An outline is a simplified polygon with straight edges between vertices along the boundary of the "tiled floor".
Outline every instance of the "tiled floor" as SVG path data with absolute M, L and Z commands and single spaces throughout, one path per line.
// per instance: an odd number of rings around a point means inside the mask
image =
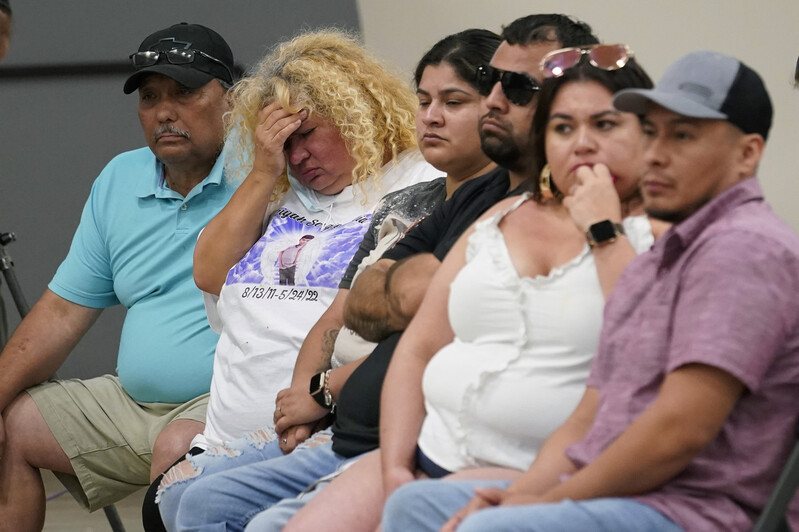
M 90 514 L 83 510 L 69 494 L 64 494 L 48 502 L 44 531 L 49 532 L 110 532 L 110 527 L 103 511 L 98 511 Z M 116 506 L 127 532 L 142 532 L 141 517 L 141 503 L 145 492 L 144 488 L 116 504 Z M 50 472 L 43 472 L 46 494 L 53 494 L 62 490 L 62 486 Z

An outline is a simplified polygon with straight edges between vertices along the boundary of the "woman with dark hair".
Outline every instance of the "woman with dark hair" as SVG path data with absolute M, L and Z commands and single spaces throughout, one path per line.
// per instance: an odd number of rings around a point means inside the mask
M 382 448 L 384 479 L 396 474 L 396 465 L 415 461 L 422 473 L 435 479 L 457 473 L 445 482 L 431 479 L 405 483 L 387 500 L 383 521 L 383 530 L 439 530 L 451 515 L 471 500 L 475 486 L 506 486 L 530 466 L 546 438 L 566 419 L 581 399 L 601 328 L 604 301 L 627 263 L 654 243 L 653 228 L 641 209 L 637 182 L 643 170 L 643 137 L 637 116 L 613 109 L 612 94 L 623 88 L 647 88 L 653 85 L 625 45 L 597 45 L 553 51 L 542 62 L 544 78 L 533 129 L 541 172 L 526 195 L 501 201 L 465 234 L 444 261 L 417 316 L 401 340 L 384 385 L 383 404 L 391 397 L 403 397 L 402 403 L 382 412 L 381 437 L 392 440 L 392 455 Z M 415 397 L 423 397 L 423 411 L 418 408 Z
M 262 442 L 263 450 L 234 442 L 223 449 L 212 449 L 204 462 L 223 460 L 234 465 L 224 471 L 194 479 L 178 501 L 168 500 L 176 529 L 212 529 L 222 527 L 231 530 L 257 530 L 264 526 L 279 529 L 310 497 L 294 499 L 301 492 L 341 466 L 356 459 L 363 453 L 377 447 L 377 409 L 364 411 L 364 406 L 377 402 L 382 373 L 373 369 L 353 375 L 354 383 L 346 379 L 361 360 L 321 373 L 325 377 L 317 384 L 332 403 L 338 402 L 333 430 L 319 432 L 289 454 L 253 463 L 252 456 L 270 456 L 263 449 L 275 449 L 279 441 Z M 480 98 L 475 85 L 476 66 L 489 60 L 500 41 L 498 36 L 486 30 L 468 30 L 448 37 L 436 44 L 422 59 L 416 71 L 417 96 L 416 129 L 419 148 L 426 161 L 447 175 L 436 184 L 420 184 L 388 195 L 376 209 L 375 217 L 386 221 L 400 217 L 408 224 L 406 207 L 416 208 L 421 203 L 430 204 L 431 196 L 439 202 L 450 196 L 461 183 L 492 170 L 495 166 L 479 149 L 478 123 Z M 277 395 L 276 431 L 295 424 L 314 422 L 330 411 L 318 408 L 298 416 L 289 399 L 295 391 L 286 388 Z M 366 247 L 385 247 L 379 228 L 373 225 L 366 234 L 373 242 Z M 335 525 L 348 529 L 339 518 L 333 523 L 326 515 L 326 530 Z M 307 399 L 309 391 L 306 378 L 302 394 Z M 270 506 L 283 499 L 288 499 L 270 511 Z M 268 510 L 248 523 L 257 511 Z M 172 497 L 168 489 L 163 491 L 164 497 Z M 362 257 L 363 245 L 356 258 Z M 175 512 L 173 502 L 178 502 Z

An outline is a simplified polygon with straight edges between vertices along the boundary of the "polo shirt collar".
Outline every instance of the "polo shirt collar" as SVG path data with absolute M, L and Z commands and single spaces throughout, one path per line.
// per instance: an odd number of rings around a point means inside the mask
M 220 185 L 224 175 L 224 156 L 220 153 L 210 173 L 183 198 L 180 194 L 166 187 L 164 171 L 164 165 L 157 158 L 153 157 L 154 163 L 149 170 L 151 172 L 148 177 L 140 180 L 136 192 L 137 197 L 144 198 L 152 196 L 159 198 L 170 198 L 181 199 L 187 201 L 201 193 L 206 186 L 211 185 Z
M 682 222 L 670 228 L 661 240 L 661 248 L 663 265 L 676 259 L 682 251 L 690 246 L 706 228 L 723 217 L 731 210 L 738 206 L 751 201 L 763 201 L 763 194 L 759 182 L 755 177 L 750 177 L 724 191 Z

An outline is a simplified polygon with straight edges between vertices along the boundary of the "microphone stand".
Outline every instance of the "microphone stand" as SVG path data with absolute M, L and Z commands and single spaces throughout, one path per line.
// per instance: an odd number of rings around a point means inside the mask
M 6 250 L 6 246 L 16 240 L 16 235 L 12 232 L 0 233 L 0 269 L 6 281 L 7 286 L 21 318 L 24 318 L 28 313 L 30 308 L 23 294 L 14 270 L 14 264 L 12 259 Z

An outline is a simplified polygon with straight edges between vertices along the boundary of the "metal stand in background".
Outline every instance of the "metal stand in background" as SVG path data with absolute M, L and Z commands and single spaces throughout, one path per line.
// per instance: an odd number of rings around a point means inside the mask
M 22 320 L 29 313 L 30 308 L 18 282 L 14 269 L 14 264 L 12 259 L 6 251 L 6 246 L 16 240 L 16 235 L 12 232 L 0 233 L 0 268 L 20 317 Z M 104 512 L 113 532 L 126 532 L 117 510 L 114 505 L 110 505 L 103 508 Z M 61 491 L 48 497 L 48 500 L 66 493 L 66 489 Z
M 15 233 L 0 233 L 0 268 L 14 302 L 21 318 L 24 318 L 28 313 L 30 308 L 22 292 L 13 268 L 13 261 L 6 251 L 5 246 L 17 239 Z

